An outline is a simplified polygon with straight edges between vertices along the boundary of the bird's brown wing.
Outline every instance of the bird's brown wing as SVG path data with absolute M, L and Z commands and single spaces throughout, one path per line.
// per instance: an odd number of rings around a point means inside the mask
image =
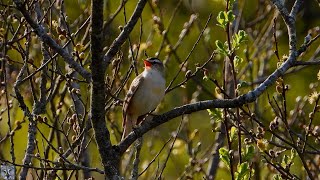
M 125 127 L 126 119 L 126 115 L 132 99 L 134 95 L 139 88 L 141 83 L 144 81 L 144 78 L 141 74 L 139 75 L 134 79 L 124 100 L 123 107 L 123 122 L 122 126 Z

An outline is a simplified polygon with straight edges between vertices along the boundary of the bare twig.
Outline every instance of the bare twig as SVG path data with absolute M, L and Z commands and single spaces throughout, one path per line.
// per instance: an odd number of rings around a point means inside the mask
M 140 154 L 143 142 L 143 140 L 141 136 L 136 142 L 136 151 L 135 158 L 133 163 L 133 167 L 131 175 L 131 179 L 133 180 L 137 180 L 139 176 L 139 171 L 138 173 L 139 168 L 140 158 Z
M 212 15 L 211 13 L 208 18 L 205 26 L 199 35 L 196 42 L 194 44 L 192 48 L 185 59 L 181 65 L 180 69 L 179 70 L 174 77 L 170 82 L 167 88 L 166 87 L 166 92 L 168 92 L 172 89 L 170 89 L 173 83 L 177 78 L 183 67 L 190 57 L 192 53 L 198 44 L 204 32 L 204 31 L 208 25 L 211 19 Z
M 119 35 L 114 41 L 107 52 L 104 57 L 104 67 L 108 66 L 108 64 L 110 64 L 112 59 L 116 54 L 119 50 L 121 46 L 128 38 L 130 34 L 141 15 L 147 0 L 139 0 L 135 9 L 131 17 L 128 22 L 123 28 L 123 29 Z
M 155 161 L 161 153 L 166 146 L 171 140 L 172 139 L 172 135 L 165 143 L 160 150 L 155 156 L 149 163 L 147 166 L 139 175 L 140 176 L 147 171 L 147 170 L 151 165 L 154 161 L 155 163 Z
M 182 117 L 180 123 L 174 135 L 174 138 L 169 150 L 168 155 L 167 155 L 165 160 L 160 171 L 160 174 L 159 174 L 157 179 L 161 179 L 162 174 L 166 166 L 167 162 L 168 161 L 174 146 L 176 140 L 183 124 L 184 119 L 182 115 Z

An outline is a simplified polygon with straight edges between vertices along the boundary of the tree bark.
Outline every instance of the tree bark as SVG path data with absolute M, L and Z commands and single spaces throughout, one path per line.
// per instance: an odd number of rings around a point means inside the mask
M 92 20 L 91 43 L 92 62 L 91 65 L 92 78 L 91 107 L 91 120 L 95 135 L 95 139 L 97 143 L 99 152 L 101 157 L 105 173 L 105 177 L 108 179 L 113 179 L 114 177 L 119 175 L 119 167 L 120 158 L 119 153 L 116 153 L 112 147 L 110 139 L 110 134 L 106 126 L 105 117 L 106 90 L 105 85 L 105 74 L 106 68 L 102 68 L 103 58 L 103 49 L 102 45 L 103 37 L 103 0 L 92 0 L 92 9 L 91 13 L 92 15 L 91 22 Z

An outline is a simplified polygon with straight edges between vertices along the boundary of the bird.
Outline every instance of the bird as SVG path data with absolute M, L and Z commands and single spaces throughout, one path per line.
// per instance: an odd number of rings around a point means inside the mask
M 132 82 L 123 102 L 123 125 L 123 132 L 121 140 L 125 139 L 132 130 L 139 125 L 143 118 L 146 114 L 155 109 L 160 103 L 164 97 L 165 93 L 165 85 L 166 83 L 164 75 L 164 65 L 158 58 L 152 57 L 144 60 L 144 71 L 135 78 Z

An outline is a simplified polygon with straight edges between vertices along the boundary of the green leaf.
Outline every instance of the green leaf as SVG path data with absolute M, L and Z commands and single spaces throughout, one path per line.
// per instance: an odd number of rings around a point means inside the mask
M 247 35 L 245 31 L 244 30 L 240 30 L 240 31 L 237 32 L 239 33 L 235 33 L 232 38 L 232 45 L 233 49 L 238 49 L 242 43 L 246 41 Z
M 224 22 L 226 18 L 225 17 L 224 11 L 220 11 L 218 14 L 218 22 L 221 22 L 222 24 L 223 20 Z
M 230 141 L 234 141 L 232 140 L 236 139 L 237 135 L 236 137 L 237 132 L 238 132 L 236 127 L 232 126 L 230 130 Z
M 243 30 L 239 30 L 238 34 L 239 40 L 239 42 L 240 44 L 246 40 L 247 36 L 246 32 Z
M 225 46 L 224 45 L 220 40 L 216 40 L 215 42 L 217 49 L 222 55 L 226 56 L 228 53 Z
M 236 175 L 236 180 L 240 180 L 247 179 L 244 177 L 249 174 L 250 170 L 248 162 L 243 162 L 239 167 L 238 165 L 238 169 Z
M 239 37 L 238 34 L 234 34 L 232 40 L 232 48 L 234 49 L 238 49 L 240 45 L 239 41 Z
M 224 46 L 222 42 L 220 40 L 216 40 L 215 43 L 218 49 L 220 50 L 224 50 Z
M 227 22 L 232 23 L 234 21 L 235 17 L 232 11 L 230 10 L 226 13 L 227 21 Z
M 217 19 L 218 25 L 225 29 L 227 23 L 226 22 L 226 17 L 224 11 L 220 11 L 218 14 Z
M 297 151 L 296 150 L 292 148 L 291 151 L 291 155 L 290 157 L 291 163 L 297 155 Z
M 210 118 L 217 122 L 219 122 L 223 120 L 223 116 L 222 109 L 218 109 L 216 108 L 214 109 L 207 109 L 207 111 L 209 114 Z
M 273 180 L 282 180 L 282 178 L 280 174 L 277 174 L 273 176 Z
M 285 168 L 287 164 L 288 165 L 289 164 L 290 160 L 288 156 L 286 155 L 284 155 L 282 159 L 281 166 Z
M 236 55 L 234 58 L 234 63 L 235 67 L 238 67 L 243 61 L 244 60 L 240 57 Z
M 229 153 L 227 149 L 222 147 L 222 148 L 219 149 L 219 156 L 222 161 L 226 164 L 229 169 L 230 169 L 230 158 Z
M 254 152 L 255 150 L 253 145 L 248 145 L 246 146 L 242 159 L 243 157 L 243 161 L 247 161 L 251 160 L 254 155 Z
M 239 81 L 239 83 L 237 85 L 238 88 L 248 87 L 249 86 L 248 82 L 244 81 Z

